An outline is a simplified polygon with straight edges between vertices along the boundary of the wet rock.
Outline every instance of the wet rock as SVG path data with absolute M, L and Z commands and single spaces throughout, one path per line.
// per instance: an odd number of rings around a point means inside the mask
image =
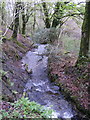
M 60 88 L 57 86 L 53 86 L 50 88 L 56 91 L 58 91 Z
M 53 90 L 49 88 L 48 89 L 46 92 L 49 94 L 59 95 L 59 91 Z

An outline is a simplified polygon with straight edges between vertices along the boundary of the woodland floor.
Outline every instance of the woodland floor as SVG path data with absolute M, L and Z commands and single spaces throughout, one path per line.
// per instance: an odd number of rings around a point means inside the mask
M 23 70 L 21 66 L 21 61 L 20 63 L 21 58 L 25 55 L 25 53 L 33 48 L 33 43 L 29 41 L 27 37 L 24 37 L 21 35 L 19 33 L 17 37 L 18 43 L 13 41 L 12 37 L 11 39 L 12 32 L 13 31 L 9 30 L 6 35 L 6 37 L 1 41 L 5 41 L 3 42 L 2 43 L 2 56 L 1 60 L 2 64 L 3 73 L 1 77 L 0 79 L 2 79 L 2 96 L 1 95 L 0 97 L 2 97 L 2 101 L 3 99 L 4 101 L 4 102 L 0 102 L 0 109 L 4 109 L 2 108 L 8 109 L 9 105 L 7 102 L 5 102 L 6 101 L 11 102 L 12 102 L 18 99 L 19 98 L 21 98 L 25 84 L 26 84 L 30 75 L 26 72 L 28 71 Z M 4 73 L 5 71 L 6 73 L 5 75 Z
M 52 81 L 56 82 L 66 94 L 68 94 L 75 102 L 76 103 L 80 105 L 82 107 L 87 110 L 89 110 L 89 93 L 88 91 L 90 75 L 89 71 L 90 69 L 90 63 L 88 63 L 83 67 L 84 66 L 76 67 L 75 68 L 75 63 L 77 59 L 76 57 L 72 55 L 73 56 L 63 56 L 59 59 L 51 57 L 49 59 L 49 65 L 48 63 L 49 69 L 49 75 Z

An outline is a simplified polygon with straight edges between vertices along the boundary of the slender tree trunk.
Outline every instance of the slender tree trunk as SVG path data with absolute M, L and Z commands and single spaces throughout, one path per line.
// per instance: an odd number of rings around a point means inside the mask
M 30 16 L 28 10 L 28 8 L 26 8 L 26 14 L 25 12 L 24 3 L 22 1 L 22 34 L 25 35 L 26 31 L 26 25 L 28 21 Z
M 21 2 L 16 2 L 15 5 L 15 14 L 14 27 L 13 31 L 12 38 L 16 39 L 17 37 L 18 30 L 19 26 L 19 14 L 20 6 Z
M 36 14 L 34 14 L 34 21 L 33 26 L 33 30 L 35 30 L 36 18 Z
M 80 48 L 79 56 L 76 64 L 82 62 L 84 60 L 90 60 L 90 2 L 86 2 L 85 13 L 84 19 L 82 27 L 82 34 Z
M 24 3 L 22 1 L 22 34 L 25 35 L 26 23 L 25 16 L 25 12 Z
M 45 18 L 45 24 L 46 28 L 50 28 L 50 21 L 48 13 L 48 11 L 47 7 L 46 2 L 43 2 L 42 4 L 44 12 Z
M 36 7 L 35 9 L 36 6 L 34 4 L 34 19 L 33 28 L 33 32 L 35 30 L 36 20 Z
M 1 11 L 1 18 L 2 20 L 1 25 L 5 25 L 6 20 L 5 19 L 5 2 L 2 2 Z
M 22 29 L 22 34 L 25 35 L 26 31 L 26 23 L 24 23 L 24 20 L 22 26 L 23 26 Z
M 23 10 L 22 18 L 22 22 L 23 20 L 22 25 L 22 34 L 24 35 L 25 34 L 26 26 L 25 15 Z

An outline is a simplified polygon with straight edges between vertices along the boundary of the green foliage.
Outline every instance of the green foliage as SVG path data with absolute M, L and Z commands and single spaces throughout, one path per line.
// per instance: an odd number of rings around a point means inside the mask
M 2 76 L 4 76 L 8 73 L 4 71 L 5 70 L 0 69 L 0 82 L 2 80 Z
M 21 43 L 15 39 L 15 43 L 20 47 L 25 48 L 23 49 L 27 48 Z
M 8 116 L 8 112 L 7 112 L 4 110 L 2 110 L 2 115 L 3 117 L 7 117 Z M 0 116 L 1 116 L 1 115 L 0 114 Z
M 48 13 L 48 18 L 50 23 L 50 26 L 55 27 L 59 26 L 58 25 L 62 26 L 64 23 L 65 22 L 63 18 L 65 18 L 69 17 L 70 18 L 71 17 L 78 18 L 78 21 L 81 17 L 83 20 L 83 16 L 85 11 L 85 5 L 83 4 L 78 4 L 80 5 L 73 3 L 75 2 L 64 2 L 60 1 L 58 2 L 54 2 L 56 3 L 51 2 L 53 3 L 48 2 L 46 5 L 48 5 L 45 7 L 49 8 L 48 11 L 47 15 Z M 45 17 L 47 18 L 47 16 L 45 16 L 44 16 L 44 20 L 45 22 Z
M 54 42 L 57 38 L 58 34 L 57 35 L 57 30 L 55 28 L 52 28 L 48 29 L 43 29 L 37 30 L 35 34 L 33 36 L 33 40 L 38 43 L 50 43 Z
M 5 8 L 6 4 L 5 2 L 2 2 L 2 8 Z
M 0 12 L 5 10 L 6 3 L 4 1 L 0 1 Z
M 83 66 L 83 67 L 88 65 L 86 64 L 89 64 L 90 60 L 88 57 L 84 56 L 79 56 L 78 58 L 77 65 L 75 65 L 79 68 Z
M 0 34 L 1 33 L 4 31 L 0 30 Z
M 11 107 L 12 106 L 8 111 L 2 110 L 0 112 L 2 116 L 3 119 L 10 118 L 50 118 L 52 115 L 53 110 L 51 110 L 47 108 L 46 109 L 42 106 L 33 101 L 31 103 L 28 98 L 26 98 L 22 97 L 22 98 L 17 101 L 16 101 L 13 103 L 11 103 Z
M 6 42 L 7 39 L 6 36 L 2 36 L 1 38 L 2 42 Z
M 69 37 L 68 35 L 64 35 L 63 37 L 62 35 L 62 40 L 65 51 L 65 53 L 68 51 L 73 52 L 77 54 L 78 54 L 80 46 L 80 40 L 76 39 L 71 36 Z
M 7 77 L 7 74 L 8 72 L 4 71 L 4 70 L 0 69 L 0 81 L 2 81 L 3 80 L 5 84 L 8 84 L 8 85 L 13 86 L 14 85 L 14 83 L 10 81 L 10 79 Z M 4 80 L 3 79 L 4 78 Z M 5 78 L 4 77 L 5 77 Z
M 5 70 L 0 69 L 0 75 L 4 76 L 5 75 L 8 73 L 4 71 Z

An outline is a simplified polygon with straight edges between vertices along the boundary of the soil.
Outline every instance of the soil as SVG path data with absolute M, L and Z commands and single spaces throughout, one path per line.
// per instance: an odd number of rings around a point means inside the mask
M 2 67 L 3 71 L 7 72 L 6 75 L 2 75 L 2 100 L 9 101 L 7 102 L 12 102 L 18 99 L 22 96 L 24 87 L 30 76 L 30 74 L 26 72 L 28 71 L 23 70 L 21 64 L 22 64 L 20 60 L 21 60 L 21 59 L 25 54 L 25 53 L 33 48 L 33 44 L 30 39 L 31 38 L 24 37 L 20 34 L 18 34 L 17 39 L 18 42 L 13 42 L 15 41 L 11 38 L 12 32 L 11 30 L 8 30 L 7 34 L 6 32 L 6 37 L 3 39 L 1 40 L 5 42 L 2 43 L 2 59 L 1 57 L 2 63 Z
M 90 79 L 89 75 L 90 63 L 87 63 L 84 67 L 83 65 L 78 67 L 75 67 L 75 62 L 76 64 L 77 57 L 76 57 L 72 55 L 66 55 L 68 56 L 64 55 L 66 56 L 60 56 L 60 58 L 58 59 L 54 56 L 55 57 L 50 56 L 49 59 L 48 67 L 49 69 L 49 76 L 52 82 L 56 82 L 56 84 L 58 84 L 67 97 L 68 98 L 69 98 L 75 103 L 77 108 L 81 111 L 85 112 L 85 114 L 89 114 L 90 116 L 89 101 L 89 94 L 88 90 L 89 86 L 89 77 Z

